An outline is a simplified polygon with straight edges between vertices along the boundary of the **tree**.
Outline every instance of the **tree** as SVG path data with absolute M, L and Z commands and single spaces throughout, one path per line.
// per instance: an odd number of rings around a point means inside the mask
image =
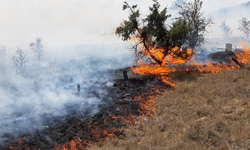
M 243 19 L 239 20 L 239 25 L 238 30 L 241 31 L 248 39 L 250 32 L 250 20 L 247 20 L 247 18 L 241 18 Z
M 190 2 L 186 3 L 185 2 L 183 6 L 177 4 L 177 6 L 181 8 L 181 11 L 178 13 L 180 14 L 182 19 L 187 21 L 191 28 L 190 32 L 188 34 L 188 38 L 186 42 L 186 43 L 190 48 L 194 48 L 196 46 L 200 46 L 205 40 L 204 41 L 204 36 L 207 31 L 207 27 L 214 23 L 211 17 L 208 18 L 204 17 L 204 14 L 201 10 L 203 2 L 199 0 L 194 0 L 194 2 Z
M 26 64 L 28 61 L 26 54 L 21 50 L 23 49 L 18 48 L 16 51 L 17 56 L 12 56 L 12 60 L 14 65 L 16 68 L 16 72 L 19 74 L 25 75 L 26 65 Z
M 220 24 L 220 28 L 222 29 L 224 37 L 227 38 L 232 34 L 232 32 L 229 26 L 230 25 L 226 25 L 225 20 Z
M 129 15 L 128 20 L 124 20 L 118 28 L 117 26 L 116 33 L 117 35 L 122 38 L 123 41 L 132 40 L 136 39 L 136 42 L 132 49 L 135 51 L 135 60 L 137 61 L 145 58 L 146 57 L 150 57 L 146 60 L 154 60 L 157 64 L 162 65 L 163 59 L 167 56 L 177 57 L 183 60 L 188 60 L 191 54 L 186 51 L 188 50 L 172 49 L 177 46 L 181 47 L 187 39 L 187 35 L 190 31 L 189 25 L 184 19 L 180 18 L 175 20 L 172 24 L 167 26 L 165 23 L 167 19 L 171 17 L 171 15 L 167 14 L 167 10 L 166 6 L 161 12 L 159 9 L 160 5 L 157 0 L 153 0 L 154 4 L 149 7 L 149 14 L 143 19 L 140 18 L 140 12 L 138 8 L 137 10 L 137 5 L 130 6 L 127 2 L 124 1 L 123 10 L 129 10 Z M 159 53 L 156 51 L 162 51 L 162 55 L 159 56 Z M 138 46 L 142 46 L 139 48 L 138 50 Z
M 35 55 L 40 62 L 41 57 L 45 54 L 44 48 L 43 50 L 44 47 L 42 43 L 42 39 L 43 38 L 39 37 L 35 40 L 36 41 L 29 44 L 31 45 L 29 45 L 31 49 L 35 54 Z

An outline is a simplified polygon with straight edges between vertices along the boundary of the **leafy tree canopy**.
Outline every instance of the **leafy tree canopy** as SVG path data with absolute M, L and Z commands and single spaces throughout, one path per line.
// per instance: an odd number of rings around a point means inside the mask
M 166 20 L 172 16 L 169 14 L 167 14 L 167 7 L 160 11 L 160 5 L 157 0 L 153 0 L 153 5 L 149 7 L 149 14 L 144 18 L 140 18 L 140 12 L 136 4 L 131 6 L 126 2 L 124 1 L 123 10 L 128 10 L 129 12 L 128 20 L 124 20 L 121 24 L 116 30 L 116 34 L 121 37 L 123 41 L 131 40 L 136 39 L 136 43 L 133 47 L 135 54 L 136 60 L 142 59 L 146 56 L 148 56 L 153 60 L 160 65 L 162 64 L 162 60 L 167 56 L 171 55 L 174 57 L 178 57 L 184 60 L 189 58 L 186 50 L 173 50 L 173 48 L 177 46 L 180 47 L 183 45 L 188 38 L 188 34 L 191 30 L 189 23 L 185 20 L 181 18 L 175 19 L 173 23 L 169 25 L 166 25 Z M 163 55 L 160 59 L 153 51 L 158 48 L 163 49 Z M 142 50 L 138 50 L 138 44 L 143 46 Z
M 190 48 L 194 48 L 195 46 L 199 46 L 203 43 L 205 42 L 204 35 L 208 32 L 206 28 L 212 24 L 213 24 L 213 19 L 210 17 L 205 17 L 203 12 L 201 12 L 202 7 L 203 3 L 201 0 L 194 0 L 194 2 L 187 2 L 189 3 L 184 2 L 184 5 L 181 5 L 175 4 L 182 9 L 181 10 L 179 13 L 181 15 L 180 19 L 181 18 L 188 22 L 189 26 L 191 29 L 188 34 L 187 36 L 188 38 L 186 42 L 186 43 Z

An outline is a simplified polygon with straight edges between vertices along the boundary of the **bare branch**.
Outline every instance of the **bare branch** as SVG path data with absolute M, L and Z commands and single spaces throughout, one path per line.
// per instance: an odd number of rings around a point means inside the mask
M 250 34 L 250 20 L 247 20 L 247 18 L 241 18 L 243 19 L 239 20 L 239 25 L 238 30 L 240 31 L 248 38 Z
M 28 61 L 26 54 L 21 50 L 23 49 L 18 48 L 16 51 L 17 56 L 13 55 L 12 58 L 13 63 L 16 68 L 16 72 L 19 74 L 25 75 L 26 65 L 26 64 Z

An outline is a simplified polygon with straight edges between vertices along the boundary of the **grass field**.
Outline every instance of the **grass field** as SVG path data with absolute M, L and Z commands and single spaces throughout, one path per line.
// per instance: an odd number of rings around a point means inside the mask
M 172 76 L 176 81 L 177 85 L 176 89 L 167 92 L 155 100 L 156 113 L 154 117 L 140 122 L 136 125 L 122 129 L 124 132 L 124 136 L 119 137 L 108 140 L 101 141 L 90 147 L 90 150 L 165 150 L 180 150 L 184 149 L 197 150 L 207 149 L 211 150 L 216 149 L 223 149 L 227 150 L 231 149 L 240 150 L 238 149 L 245 150 L 250 149 L 250 70 L 246 69 L 238 69 L 230 71 L 224 71 L 218 74 L 212 74 L 197 76 L 173 73 Z

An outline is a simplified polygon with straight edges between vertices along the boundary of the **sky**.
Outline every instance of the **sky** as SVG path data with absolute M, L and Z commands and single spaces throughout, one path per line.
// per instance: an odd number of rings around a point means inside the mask
M 0 45 L 4 45 L 7 47 L 26 47 L 38 37 L 42 37 L 45 46 L 53 46 L 74 45 L 89 44 L 112 43 L 119 43 L 123 42 L 114 34 L 115 27 L 119 26 L 121 19 L 126 19 L 128 15 L 127 11 L 122 11 L 122 7 L 124 0 L 0 0 Z M 204 0 L 203 9 L 206 13 L 212 12 L 222 8 L 233 6 L 249 1 L 247 0 Z M 128 0 L 128 4 L 138 4 L 143 13 L 147 13 L 148 6 L 152 4 L 152 0 Z M 171 6 L 174 0 L 159 0 L 160 6 Z

